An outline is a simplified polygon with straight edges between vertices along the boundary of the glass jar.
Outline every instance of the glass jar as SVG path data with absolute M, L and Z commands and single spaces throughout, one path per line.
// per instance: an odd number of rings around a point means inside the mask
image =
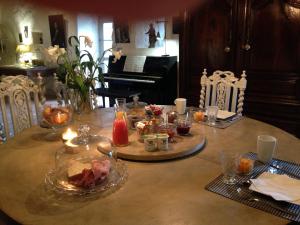
M 168 134 L 168 138 L 169 142 L 174 142 L 174 138 L 176 134 L 176 125 L 172 123 L 170 123 L 166 124 L 164 123 L 159 126 L 159 133 L 163 133 Z
M 116 99 L 115 112 L 115 118 L 113 124 L 113 131 L 112 135 L 113 139 L 113 143 L 115 146 L 119 146 L 119 147 L 128 145 L 129 144 L 128 137 L 128 123 L 126 111 L 126 99 L 124 98 L 118 98 Z
M 137 122 L 135 125 L 138 138 L 139 141 L 142 142 L 144 141 L 144 136 L 147 135 L 152 134 L 154 133 L 153 129 L 153 125 L 151 121 L 146 120 L 142 120 L 142 121 Z

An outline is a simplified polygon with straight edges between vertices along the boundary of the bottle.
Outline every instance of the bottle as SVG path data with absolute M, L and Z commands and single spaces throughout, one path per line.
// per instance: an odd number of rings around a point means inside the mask
M 4 125 L 1 123 L 0 124 L 0 144 L 2 144 L 6 142 L 6 137 Z
M 113 135 L 112 133 L 113 141 L 114 145 L 119 147 L 128 145 L 129 144 L 128 137 L 128 131 L 127 118 L 126 109 L 125 104 L 126 106 L 126 101 L 125 97 L 124 99 L 117 98 L 119 99 L 116 99 L 115 118 L 113 125 Z

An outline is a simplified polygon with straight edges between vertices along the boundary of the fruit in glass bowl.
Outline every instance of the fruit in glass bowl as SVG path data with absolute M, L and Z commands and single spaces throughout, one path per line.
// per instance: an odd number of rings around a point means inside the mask
M 195 113 L 194 111 L 193 117 L 194 121 L 198 122 L 203 121 L 204 121 L 205 113 L 201 111 L 196 111 Z
M 57 127 L 64 126 L 69 124 L 72 118 L 72 110 L 71 106 L 68 105 L 64 106 L 55 106 L 47 105 L 43 108 L 42 117 L 43 115 L 43 119 L 42 123 L 45 124 L 46 124 L 52 127 Z

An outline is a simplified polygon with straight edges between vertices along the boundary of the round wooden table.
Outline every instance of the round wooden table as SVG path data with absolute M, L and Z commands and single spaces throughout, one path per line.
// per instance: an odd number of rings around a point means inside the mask
M 218 153 L 222 149 L 243 153 L 256 150 L 256 137 L 261 134 L 268 134 L 274 136 L 278 139 L 278 146 L 276 157 L 287 161 L 300 162 L 300 141 L 295 137 L 273 126 L 248 118 L 244 118 L 226 129 L 219 129 L 206 126 L 201 127 L 206 137 L 207 141 L 205 148 L 196 155 L 177 160 L 151 163 L 135 162 L 125 162 L 128 169 L 128 178 L 126 182 L 119 190 L 104 197 L 92 199 L 86 199 L 76 198 L 71 201 L 56 199 L 49 195 L 45 191 L 44 179 L 47 172 L 54 167 L 54 160 L 55 152 L 64 145 L 61 141 L 51 142 L 44 140 L 45 130 L 37 126 L 26 130 L 0 147 L 0 208 L 11 217 L 22 224 L 51 225 L 67 224 L 78 225 L 100 224 L 123 225 L 161 225 L 177 225 L 186 224 L 190 225 L 209 224 L 287 224 L 289 221 L 241 204 L 205 190 L 204 187 L 221 173 Z M 101 130 L 105 127 L 111 126 L 113 118 L 112 109 L 103 109 L 95 111 L 88 115 L 79 117 L 80 123 L 89 123 L 94 131 L 101 135 Z

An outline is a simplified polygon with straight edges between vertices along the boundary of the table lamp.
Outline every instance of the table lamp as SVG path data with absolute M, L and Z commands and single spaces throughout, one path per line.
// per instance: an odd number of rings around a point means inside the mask
M 32 55 L 31 51 L 31 47 L 30 45 L 20 44 L 18 46 L 17 44 L 16 52 L 18 53 L 17 57 L 17 61 L 22 64 L 22 63 L 27 64 L 28 64 L 30 60 Z

